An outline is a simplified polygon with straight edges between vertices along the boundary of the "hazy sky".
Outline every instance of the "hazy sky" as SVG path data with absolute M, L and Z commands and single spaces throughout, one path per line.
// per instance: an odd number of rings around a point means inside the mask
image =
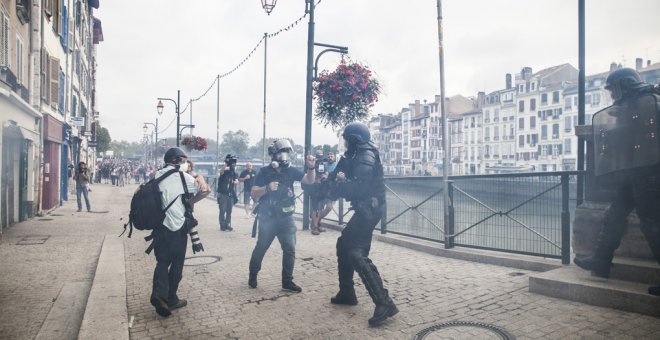
M 279 0 L 271 16 L 266 15 L 259 0 L 104 0 L 96 14 L 102 21 L 104 40 L 98 47 L 97 93 L 101 124 L 108 128 L 113 139 L 135 141 L 142 138 L 142 122 L 155 122 L 157 97 L 176 98 L 176 91 L 181 89 L 181 107 L 204 92 L 218 75 L 231 70 L 248 54 L 266 32 L 272 33 L 292 23 L 304 13 L 304 0 Z M 474 96 L 477 91 L 493 91 L 504 87 L 505 72 L 515 74 L 524 66 L 531 66 L 534 71 L 568 62 L 577 68 L 578 54 L 577 0 L 444 0 L 443 5 L 443 22 L 447 95 Z M 316 42 L 348 46 L 351 59 L 369 65 L 383 86 L 383 92 L 372 113 L 394 113 L 416 99 L 432 99 L 439 91 L 438 39 L 436 0 L 322 0 L 315 10 Z M 607 71 L 612 61 L 633 67 L 636 56 L 660 63 L 660 25 L 657 20 L 660 4 L 658 0 L 586 0 L 586 74 Z M 294 28 L 268 40 L 267 137 L 292 137 L 299 145 L 304 143 L 307 22 L 307 17 Z M 252 145 L 262 137 L 264 45 L 239 70 L 220 81 L 220 136 L 228 130 L 247 130 Z M 194 135 L 216 139 L 216 91 L 214 87 L 206 96 L 193 104 Z M 174 105 L 165 101 L 166 108 L 159 120 L 161 138 L 175 136 L 174 124 L 164 129 L 175 118 Z M 314 122 L 312 144 L 335 144 L 337 140 L 332 130 Z M 334 69 L 340 60 L 339 55 L 328 53 L 321 58 L 319 69 Z M 182 123 L 188 123 L 191 115 L 187 112 L 181 116 Z

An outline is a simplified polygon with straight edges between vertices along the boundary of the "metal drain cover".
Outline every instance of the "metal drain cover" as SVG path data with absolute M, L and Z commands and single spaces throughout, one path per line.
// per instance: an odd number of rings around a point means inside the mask
M 209 265 L 220 261 L 223 259 L 219 256 L 195 256 L 193 257 L 189 257 L 185 259 L 184 266 L 200 266 Z
M 37 245 L 45 243 L 50 237 L 51 236 L 45 235 L 37 235 L 33 236 L 28 236 L 24 237 L 15 244 L 17 245 Z
M 426 340 L 435 339 L 451 340 L 464 339 L 491 339 L 514 340 L 515 337 L 502 328 L 492 325 L 478 322 L 462 321 L 453 321 L 446 323 L 433 325 L 433 326 L 426 328 L 416 334 L 413 338 L 415 340 L 428 339 Z

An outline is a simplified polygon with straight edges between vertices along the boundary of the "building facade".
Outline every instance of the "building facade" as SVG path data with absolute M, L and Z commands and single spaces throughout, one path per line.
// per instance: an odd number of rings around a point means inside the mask
M 0 121 L 2 128 L 0 167 L 2 171 L 0 209 L 0 221 L 3 227 L 53 209 L 68 198 L 72 165 L 79 160 L 95 159 L 93 147 L 94 103 L 93 58 L 95 54 L 93 9 L 99 6 L 98 0 L 1 0 L 0 5 L 2 20 L 0 40 L 1 45 L 0 72 Z M 99 21 L 97 31 L 101 34 Z

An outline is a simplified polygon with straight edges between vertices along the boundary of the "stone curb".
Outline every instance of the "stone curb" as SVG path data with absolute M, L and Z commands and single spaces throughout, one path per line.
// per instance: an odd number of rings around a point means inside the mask
M 77 339 L 129 339 L 128 318 L 126 295 L 126 282 L 123 239 L 112 235 L 105 235 L 96 271 L 87 303 L 81 327 Z

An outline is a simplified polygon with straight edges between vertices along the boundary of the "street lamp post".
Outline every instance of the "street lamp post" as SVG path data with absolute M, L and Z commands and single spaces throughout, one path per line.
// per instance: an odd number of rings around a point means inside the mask
M 145 122 L 143 128 L 145 131 L 146 133 L 147 125 L 151 125 L 154 126 L 155 135 L 154 148 L 154 160 L 156 163 L 156 158 L 158 155 L 158 140 L 159 142 L 158 135 L 158 118 L 156 118 L 156 123 L 151 123 Z
M 168 100 L 174 103 L 175 107 L 176 119 L 176 146 L 179 147 L 180 143 L 179 138 L 180 140 L 180 135 L 179 131 L 180 125 L 180 114 L 179 110 L 180 106 L 179 107 L 180 97 L 180 90 L 177 90 L 177 99 L 176 101 L 172 99 L 168 98 L 162 98 L 160 97 L 156 99 L 159 100 L 159 101 L 157 105 L 157 110 L 159 115 L 162 114 L 164 107 L 162 100 Z

